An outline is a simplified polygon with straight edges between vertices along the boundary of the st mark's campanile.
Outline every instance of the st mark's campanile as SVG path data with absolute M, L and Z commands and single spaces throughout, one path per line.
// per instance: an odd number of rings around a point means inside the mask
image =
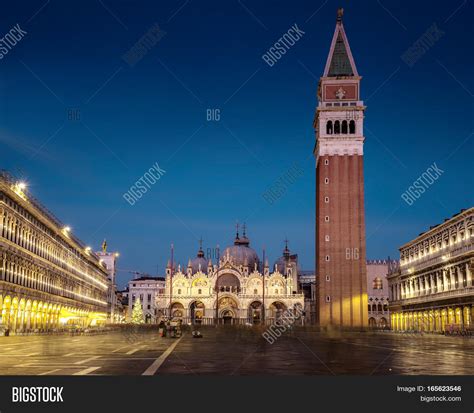
M 323 75 L 320 79 L 318 89 L 318 102 L 314 123 L 316 134 L 315 156 L 316 160 L 316 218 L 317 320 L 321 326 L 366 327 L 368 323 L 368 315 L 364 205 L 363 152 L 364 137 L 363 124 L 365 107 L 360 97 L 360 77 L 357 71 L 342 21 L 343 9 L 338 9 L 336 25 Z

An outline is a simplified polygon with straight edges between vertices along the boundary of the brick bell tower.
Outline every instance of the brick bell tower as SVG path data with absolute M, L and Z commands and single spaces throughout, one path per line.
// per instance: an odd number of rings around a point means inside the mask
M 314 122 L 316 134 L 316 144 L 314 152 L 316 160 L 316 240 L 317 320 L 321 326 L 364 327 L 368 326 L 368 312 L 364 207 L 363 151 L 364 137 L 363 133 L 364 105 L 360 98 L 360 80 L 345 32 L 342 20 L 343 9 L 338 9 L 337 20 L 323 76 L 320 79 L 318 89 L 318 102 Z

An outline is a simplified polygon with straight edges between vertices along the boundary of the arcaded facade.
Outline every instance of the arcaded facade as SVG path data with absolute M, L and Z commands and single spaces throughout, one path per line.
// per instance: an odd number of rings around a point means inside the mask
M 390 309 L 392 330 L 411 330 L 437 332 L 454 331 L 462 332 L 472 328 L 474 299 L 473 273 L 474 269 L 474 207 L 463 211 L 435 226 L 400 248 L 400 267 L 389 274 Z
M 106 269 L 95 254 L 72 235 L 71 230 L 63 225 L 47 210 L 27 192 L 24 184 L 17 182 L 4 172 L 0 176 L 0 308 L 1 312 L 0 325 L 12 332 L 36 331 L 54 329 L 68 325 L 83 327 L 105 323 L 107 308 L 107 293 L 109 286 Z
M 157 306 L 162 317 L 182 320 L 186 323 L 215 324 L 249 324 L 272 323 L 286 312 L 292 313 L 296 310 L 302 315 L 304 306 L 304 295 L 298 291 L 298 268 L 297 263 L 286 246 L 281 258 L 276 261 L 271 271 L 266 260 L 260 260 L 255 250 L 250 247 L 250 241 L 244 232 L 243 236 L 237 235 L 232 246 L 226 248 L 216 264 L 204 257 L 204 251 L 200 248 L 196 258 L 189 260 L 187 267 L 182 269 L 179 264 L 177 270 L 169 263 L 166 270 L 166 282 L 165 293 L 157 296 Z M 305 322 L 299 317 L 298 323 Z

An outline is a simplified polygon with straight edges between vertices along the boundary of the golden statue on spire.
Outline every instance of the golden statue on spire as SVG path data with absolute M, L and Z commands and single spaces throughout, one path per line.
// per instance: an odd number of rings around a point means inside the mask
M 338 8 L 337 13 L 337 22 L 341 22 L 342 20 L 343 15 L 344 13 L 344 9 L 342 8 Z
M 107 242 L 105 238 L 102 244 L 102 252 L 105 253 L 106 253 L 107 249 Z

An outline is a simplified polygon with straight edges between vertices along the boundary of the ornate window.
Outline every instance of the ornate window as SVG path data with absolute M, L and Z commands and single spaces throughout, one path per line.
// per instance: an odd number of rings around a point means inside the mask
M 334 124 L 334 134 L 340 134 L 340 121 L 338 120 L 336 120 Z
M 347 134 L 348 132 L 348 124 L 346 120 L 342 121 L 342 132 L 343 134 Z
M 328 134 L 332 134 L 333 132 L 333 125 L 332 121 L 329 120 L 326 125 L 326 133 Z
M 378 277 L 376 277 L 373 281 L 373 287 L 371 287 L 375 290 L 382 290 L 383 288 L 383 282 L 382 278 Z
M 352 119 L 349 123 L 349 133 L 351 134 L 355 134 L 355 121 L 353 120 Z

